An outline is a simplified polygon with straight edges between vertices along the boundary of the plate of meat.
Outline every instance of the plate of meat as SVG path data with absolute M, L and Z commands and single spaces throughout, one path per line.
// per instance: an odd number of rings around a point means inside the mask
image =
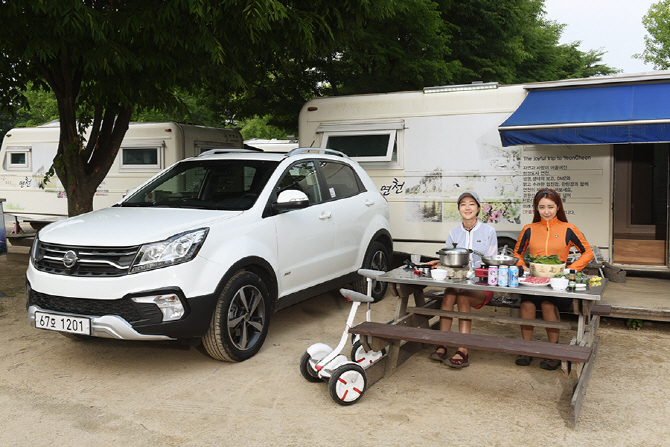
M 537 277 L 529 276 L 521 280 L 520 278 L 519 283 L 520 284 L 526 286 L 548 286 L 550 283 L 550 278 L 546 277 Z

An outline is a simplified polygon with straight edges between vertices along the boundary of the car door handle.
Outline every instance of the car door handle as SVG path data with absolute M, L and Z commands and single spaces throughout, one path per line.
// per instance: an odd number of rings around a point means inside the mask
M 322 212 L 320 216 L 319 217 L 320 220 L 326 220 L 330 218 L 331 218 L 331 214 L 327 212 Z
M 365 203 L 365 205 L 369 207 L 373 206 L 375 202 L 370 200 L 366 200 Z

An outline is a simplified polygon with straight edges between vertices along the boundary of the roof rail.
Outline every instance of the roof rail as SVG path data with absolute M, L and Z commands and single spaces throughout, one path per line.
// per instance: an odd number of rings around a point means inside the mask
M 203 152 L 195 157 L 207 155 L 212 155 L 230 153 L 258 152 L 265 152 L 261 149 L 248 147 L 243 149 L 237 148 L 227 148 L 211 149 Z
M 324 148 L 302 147 L 304 148 L 296 148 L 288 152 L 286 156 L 291 156 L 300 154 L 305 153 L 314 153 L 312 152 L 334 155 L 339 156 L 345 158 L 349 158 L 345 153 L 336 150 Z

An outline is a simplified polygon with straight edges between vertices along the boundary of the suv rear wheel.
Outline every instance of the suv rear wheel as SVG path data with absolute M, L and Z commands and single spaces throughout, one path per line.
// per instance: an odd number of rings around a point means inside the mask
M 390 257 L 389 250 L 384 244 L 379 241 L 374 241 L 368 248 L 363 263 L 362 268 L 367 269 L 383 271 L 388 271 L 390 263 L 389 261 Z M 387 283 L 379 281 L 373 281 L 372 288 L 372 296 L 375 302 L 380 301 L 384 296 L 387 289 Z M 362 278 L 352 284 L 354 290 L 363 293 L 367 293 L 367 282 L 366 278 Z
M 269 294 L 265 285 L 256 274 L 246 271 L 240 271 L 233 275 L 224 288 L 217 303 L 208 332 L 203 339 L 204 348 L 210 356 L 218 360 L 238 362 L 250 358 L 259 351 L 267 335 L 270 317 L 270 309 Z

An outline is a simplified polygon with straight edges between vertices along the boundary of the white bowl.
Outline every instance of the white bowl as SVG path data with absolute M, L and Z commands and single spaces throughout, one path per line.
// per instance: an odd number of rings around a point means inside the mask
M 446 279 L 448 271 L 444 269 L 432 269 L 430 273 L 431 273 L 431 277 L 436 280 L 442 280 Z
M 569 280 L 565 278 L 551 278 L 550 280 L 550 284 L 553 289 L 558 290 L 566 290 L 568 286 L 569 282 Z

